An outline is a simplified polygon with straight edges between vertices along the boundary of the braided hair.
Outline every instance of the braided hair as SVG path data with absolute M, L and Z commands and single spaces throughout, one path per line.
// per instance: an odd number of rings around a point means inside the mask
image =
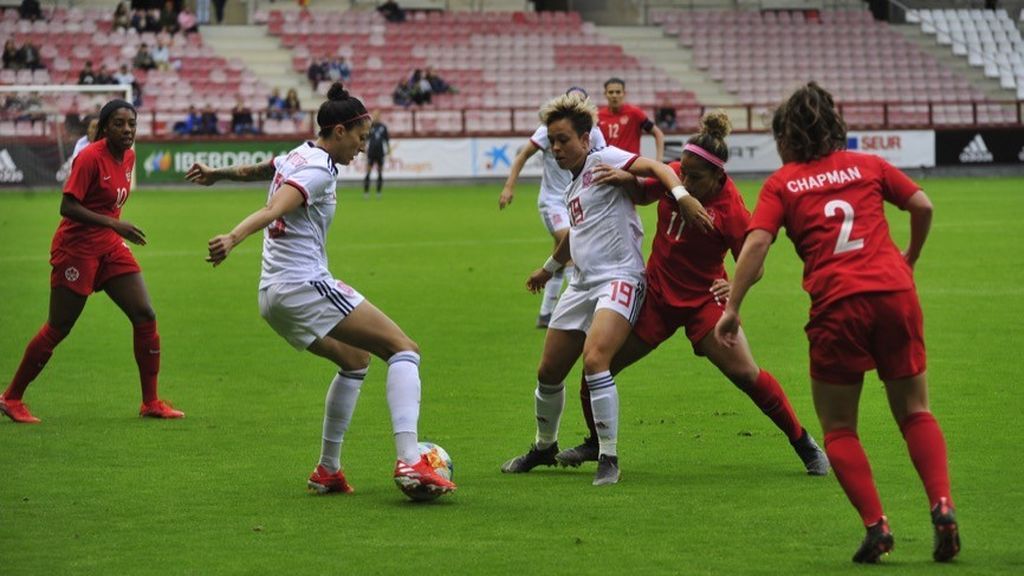
M 814 82 L 810 82 L 797 90 L 775 111 L 772 121 L 773 136 L 783 151 L 797 162 L 807 162 L 821 158 L 835 151 L 845 149 L 847 142 L 847 127 L 836 106 L 832 94 Z

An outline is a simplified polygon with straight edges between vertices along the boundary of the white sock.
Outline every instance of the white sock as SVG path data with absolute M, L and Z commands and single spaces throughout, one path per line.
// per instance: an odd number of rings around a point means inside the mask
M 550 385 L 544 384 L 538 381 L 535 393 L 535 408 L 537 424 L 537 431 L 535 441 L 537 448 L 542 449 L 549 447 L 557 441 L 560 417 L 564 406 L 564 384 Z
M 331 472 L 335 472 L 340 469 L 340 454 L 344 435 L 350 424 L 353 412 L 355 408 L 363 381 L 367 373 L 367 369 L 350 371 L 339 371 L 333 380 L 326 395 L 321 454 L 319 464 Z
M 564 269 L 555 272 L 545 286 L 543 298 L 540 310 L 540 315 L 548 315 L 552 313 L 559 299 L 562 290 Z
M 599 443 L 599 453 L 611 456 L 617 456 L 617 438 L 619 403 L 617 388 L 609 370 L 595 374 L 585 375 L 586 382 L 590 392 L 592 409 L 598 433 Z
M 415 464 L 419 459 L 417 428 L 419 414 L 421 390 L 418 367 L 420 360 L 419 354 L 408 350 L 394 354 L 388 361 L 388 369 L 386 379 L 386 394 L 391 415 L 398 459 L 408 464 Z

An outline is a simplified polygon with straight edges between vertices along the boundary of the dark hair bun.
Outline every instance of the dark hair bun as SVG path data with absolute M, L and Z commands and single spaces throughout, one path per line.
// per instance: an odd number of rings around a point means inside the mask
M 327 96 L 328 100 L 335 101 L 343 101 L 349 99 L 349 92 L 346 90 L 341 82 L 334 82 L 328 91 Z
M 705 114 L 701 119 L 701 132 L 717 140 L 723 140 L 731 131 L 732 126 L 727 114 L 724 110 L 719 109 Z

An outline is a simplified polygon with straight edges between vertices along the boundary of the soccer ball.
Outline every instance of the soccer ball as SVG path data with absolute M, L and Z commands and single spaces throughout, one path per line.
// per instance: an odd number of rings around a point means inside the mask
M 435 444 L 428 442 L 419 442 L 419 448 L 420 454 L 424 457 L 432 468 L 436 471 L 438 475 L 451 481 L 453 469 L 453 465 L 450 457 L 446 451 L 441 447 Z M 399 485 L 400 489 L 412 500 L 421 502 L 434 500 L 440 496 L 440 493 L 430 491 L 422 487 L 408 488 Z

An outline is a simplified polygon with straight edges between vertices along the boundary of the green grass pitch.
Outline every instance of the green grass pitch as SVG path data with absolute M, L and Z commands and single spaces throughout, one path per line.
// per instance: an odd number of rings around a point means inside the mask
M 139 393 L 128 321 L 102 293 L 92 298 L 77 326 L 25 397 L 42 424 L 24 427 L 0 420 L 0 574 L 593 574 L 861 574 L 849 560 L 864 532 L 834 477 L 808 478 L 782 435 L 705 360 L 693 356 L 682 334 L 620 376 L 622 483 L 604 489 L 591 487 L 593 467 L 503 476 L 500 462 L 526 449 L 533 438 L 532 391 L 544 333 L 533 327 L 539 300 L 524 289 L 526 275 L 543 262 L 551 247 L 535 209 L 536 186 L 523 185 L 512 208 L 498 212 L 499 185 L 388 188 L 379 202 L 344 184 L 328 247 L 332 270 L 394 318 L 423 349 L 421 437 L 443 445 L 453 456 L 459 492 L 427 506 L 408 502 L 390 481 L 394 456 L 384 392 L 385 364 L 373 361 L 342 457 L 355 495 L 318 497 L 305 493 L 305 481 L 318 457 L 323 397 L 334 370 L 324 360 L 295 352 L 259 318 L 256 301 L 260 238 L 250 238 L 217 270 L 203 262 L 207 238 L 229 228 L 264 202 L 264 189 L 137 190 L 123 215 L 146 231 L 150 245 L 136 249 L 158 314 L 163 353 L 161 394 L 188 413 L 182 422 L 137 419 Z M 926 320 L 932 407 L 945 430 L 964 547 L 955 566 L 933 566 L 927 502 L 876 377 L 869 375 L 862 397 L 860 431 L 897 540 L 887 574 L 1021 574 L 1024 568 L 1019 519 L 1024 509 L 1019 351 L 1024 338 L 1023 230 L 1024 179 L 926 179 L 920 181 L 936 205 L 934 227 L 916 274 Z M 47 310 L 49 242 L 58 220 L 58 194 L 0 194 L 0 384 L 6 385 Z M 800 289 L 800 265 L 788 240 L 781 237 L 770 254 L 765 277 L 744 304 L 744 322 L 758 363 L 777 374 L 807 428 L 821 438 L 810 401 L 804 333 L 809 300 Z M 561 445 L 573 445 L 583 436 L 575 372 L 568 382 Z M 893 210 L 893 235 L 902 246 L 907 236 L 907 216 Z M 759 182 L 740 182 L 752 209 Z M 649 235 L 654 231 L 654 207 L 641 209 Z

